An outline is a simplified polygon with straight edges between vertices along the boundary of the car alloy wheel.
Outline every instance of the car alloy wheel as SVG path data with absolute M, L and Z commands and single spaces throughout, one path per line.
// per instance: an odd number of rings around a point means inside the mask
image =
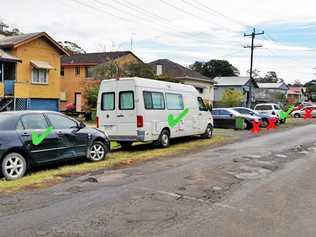
M 94 142 L 91 146 L 89 150 L 89 159 L 93 161 L 99 161 L 105 158 L 106 154 L 106 146 L 101 142 Z
M 2 161 L 2 173 L 5 177 L 6 179 L 10 180 L 14 180 L 20 178 L 25 174 L 26 170 L 26 162 L 23 156 L 18 153 L 10 153 L 6 155 Z

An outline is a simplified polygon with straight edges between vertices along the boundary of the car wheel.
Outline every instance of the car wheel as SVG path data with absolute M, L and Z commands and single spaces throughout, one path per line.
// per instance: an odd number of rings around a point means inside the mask
M 213 134 L 213 129 L 212 125 L 209 124 L 206 129 L 204 134 L 201 135 L 202 138 L 207 139 L 211 138 Z
M 25 158 L 20 154 L 18 153 L 9 153 L 2 159 L 1 166 L 1 170 L 4 177 L 8 180 L 15 180 L 20 178 L 23 177 L 26 171 L 27 165 Z
M 169 131 L 165 130 L 163 130 L 160 135 L 158 141 L 159 145 L 164 148 L 168 147 L 170 144 L 170 135 Z
M 299 113 L 295 113 L 294 116 L 296 118 L 300 118 L 301 117 Z
M 95 141 L 90 147 L 88 153 L 88 159 L 94 162 L 103 160 L 105 158 L 108 151 L 107 147 L 104 143 L 99 141 Z
M 267 128 L 269 124 L 268 120 L 264 119 L 263 121 L 262 119 L 262 127 L 266 128 L 266 126 Z
M 133 142 L 129 141 L 123 141 L 118 143 L 120 144 L 120 145 L 123 150 L 129 150 L 132 146 Z

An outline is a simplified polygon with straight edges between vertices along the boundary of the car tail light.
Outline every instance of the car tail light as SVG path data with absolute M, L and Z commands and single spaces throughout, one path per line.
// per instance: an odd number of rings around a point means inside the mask
M 137 128 L 140 128 L 144 126 L 144 117 L 142 116 L 137 116 Z
M 96 117 L 96 127 L 99 128 L 99 117 Z

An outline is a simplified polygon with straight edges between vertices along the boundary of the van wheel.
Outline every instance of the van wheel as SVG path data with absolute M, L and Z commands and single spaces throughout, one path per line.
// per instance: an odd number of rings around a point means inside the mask
M 212 137 L 213 133 L 213 129 L 212 125 L 209 124 L 206 129 L 204 134 L 203 134 L 200 136 L 204 139 L 208 139 Z
M 164 148 L 168 147 L 170 144 L 170 135 L 169 131 L 165 130 L 163 130 L 160 135 L 158 141 L 159 145 Z
M 1 170 L 4 177 L 8 180 L 15 180 L 20 178 L 24 176 L 25 173 L 27 168 L 27 164 L 25 159 L 21 154 L 17 153 L 9 153 L 2 159 L 1 164 Z
M 133 142 L 129 141 L 123 141 L 119 142 L 120 145 L 122 150 L 127 150 L 131 149 Z

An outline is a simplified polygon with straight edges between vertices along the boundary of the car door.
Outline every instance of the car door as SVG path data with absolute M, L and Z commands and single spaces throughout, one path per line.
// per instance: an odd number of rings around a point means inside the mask
M 81 156 L 85 156 L 88 147 L 89 141 L 89 134 L 87 129 L 80 127 L 80 123 L 75 120 L 60 114 L 52 113 L 47 113 L 45 114 L 50 124 L 54 127 L 55 131 L 58 136 L 59 140 L 58 145 L 58 153 L 61 159 L 66 159 L 73 158 Z
M 35 114 L 31 114 L 23 115 L 20 119 L 17 126 L 17 132 L 21 140 L 26 151 L 28 152 L 35 163 L 40 163 L 47 162 L 58 159 L 58 155 L 57 150 L 58 139 L 57 135 L 55 131 L 51 132 L 40 144 L 34 146 L 32 139 L 32 134 L 33 132 L 41 136 L 48 127 L 48 123 L 43 114 L 37 113 Z
M 234 116 L 230 111 L 226 110 L 220 110 L 220 115 L 222 119 L 222 123 L 224 128 L 234 128 L 235 126 L 235 118 Z

